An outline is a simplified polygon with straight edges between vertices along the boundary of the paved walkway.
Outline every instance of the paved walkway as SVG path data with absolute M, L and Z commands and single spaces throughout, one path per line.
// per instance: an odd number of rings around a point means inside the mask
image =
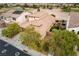
M 14 46 L 23 51 L 24 50 L 26 50 L 28 54 L 32 55 L 33 56 L 45 56 L 45 55 L 41 53 L 29 48 L 26 46 L 22 44 L 21 43 L 19 38 L 19 34 L 15 36 L 15 37 L 11 39 L 4 37 L 1 35 L 1 30 L 3 29 L 0 29 L 0 39 L 5 41 Z

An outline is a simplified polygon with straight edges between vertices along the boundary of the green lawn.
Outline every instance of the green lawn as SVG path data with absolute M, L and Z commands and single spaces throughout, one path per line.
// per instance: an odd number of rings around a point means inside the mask
M 11 9 L 9 8 L 2 8 L 1 10 L 0 8 L 0 13 L 3 13 Z
M 71 7 L 70 9 L 68 8 L 61 9 L 65 12 L 79 12 L 79 8 L 75 8 Z
M 25 8 L 25 11 L 32 12 L 33 8 Z
M 78 12 L 79 12 L 79 8 L 71 8 L 71 11 Z

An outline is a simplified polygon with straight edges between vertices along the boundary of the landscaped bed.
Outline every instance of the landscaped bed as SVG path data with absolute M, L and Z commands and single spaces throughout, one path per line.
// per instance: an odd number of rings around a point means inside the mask
M 25 31 L 23 31 L 20 35 L 21 41 L 22 39 L 22 44 L 24 44 L 24 45 L 29 47 L 30 48 L 38 51 L 41 52 L 46 55 L 48 54 L 47 51 L 49 49 L 45 48 L 45 46 L 42 46 L 46 44 L 47 43 L 43 42 L 45 41 L 40 39 L 41 37 L 39 33 L 34 30 L 34 28 L 31 28 L 27 27 Z M 44 49 L 46 50 L 43 50 Z
M 9 38 L 15 37 L 14 36 L 22 31 L 22 30 L 19 26 L 18 24 L 14 23 L 9 25 L 4 29 L 2 31 L 2 35 Z

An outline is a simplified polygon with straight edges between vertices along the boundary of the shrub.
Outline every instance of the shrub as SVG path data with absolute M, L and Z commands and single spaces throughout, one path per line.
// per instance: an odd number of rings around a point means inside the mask
M 4 29 L 2 31 L 2 35 L 7 37 L 11 38 L 17 34 L 22 30 L 19 26 L 18 24 L 14 23 L 9 25 Z

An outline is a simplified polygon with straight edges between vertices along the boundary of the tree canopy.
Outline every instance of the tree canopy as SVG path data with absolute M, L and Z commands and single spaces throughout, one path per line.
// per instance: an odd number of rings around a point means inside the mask
M 9 25 L 4 29 L 2 31 L 2 35 L 7 37 L 11 38 L 15 35 L 19 33 L 22 29 L 20 28 L 18 24 L 14 23 Z
M 67 56 L 71 56 L 76 55 L 75 47 L 77 44 L 78 39 L 79 40 L 76 34 L 74 33 L 76 32 L 70 32 L 66 30 L 54 30 L 52 36 L 50 40 L 50 44 L 49 51 L 54 55 L 59 55 L 63 56 L 61 55 Z
M 31 28 L 32 27 L 27 27 L 24 32 L 21 33 L 20 37 L 21 39 L 23 44 L 28 46 L 32 48 L 38 49 L 40 46 L 40 39 L 41 35 L 37 32 L 35 31 L 33 27 Z
M 45 38 L 42 40 L 39 38 L 41 37 L 40 34 L 35 31 L 34 28 L 28 28 L 23 32 L 22 32 L 20 37 L 22 41 L 23 44 L 29 46 L 29 47 L 42 52 L 45 53 L 49 54 L 47 53 L 49 53 L 53 55 L 60 56 L 70 56 L 77 55 L 76 51 L 75 50 L 76 45 L 78 45 L 79 47 L 79 42 L 78 44 L 79 41 L 78 36 L 74 33 L 76 32 L 70 32 L 66 30 L 58 30 L 54 29 L 52 30 L 50 38 Z
M 71 7 L 69 6 L 63 6 L 62 11 L 66 12 L 70 12 L 71 11 Z

